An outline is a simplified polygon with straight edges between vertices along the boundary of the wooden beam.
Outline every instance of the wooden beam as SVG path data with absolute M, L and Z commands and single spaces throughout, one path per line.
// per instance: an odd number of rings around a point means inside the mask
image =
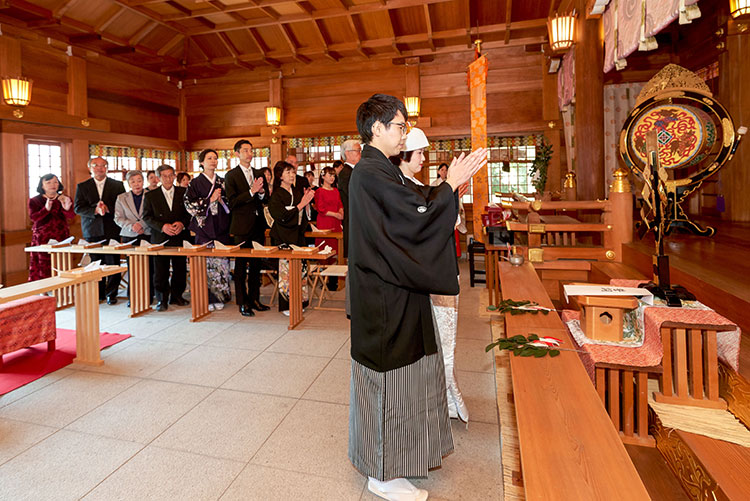
M 163 56 L 169 52 L 181 41 L 186 38 L 182 33 L 178 33 L 158 50 L 157 53 L 159 56 Z
M 433 38 L 433 32 L 430 13 L 429 10 L 429 6 L 430 5 L 426 4 L 422 7 L 424 8 L 424 12 L 427 31 L 428 38 L 428 42 L 431 49 L 435 49 Z
M 395 31 L 393 24 L 393 20 L 391 16 L 391 10 L 388 10 L 387 13 L 388 23 L 386 23 L 386 27 L 390 34 L 392 42 L 391 45 L 393 49 L 400 57 L 401 51 L 398 47 L 396 40 L 396 36 Z
M 150 22 L 146 22 L 128 41 L 128 45 L 135 46 L 137 45 L 149 34 L 158 26 L 158 22 L 152 21 Z
M 128 46 L 123 46 L 119 47 L 115 47 L 107 49 L 105 53 L 108 56 L 124 55 L 125 54 L 135 53 L 135 48 Z
M 512 0 L 506 0 L 506 22 L 505 41 L 506 46 L 510 42 L 511 30 L 512 6 Z
M 65 0 L 56 8 L 52 10 L 52 17 L 57 18 L 62 17 L 66 12 L 76 4 L 82 0 Z
M 236 58 L 240 54 L 236 48 L 229 38 L 227 34 L 223 32 L 217 33 L 217 35 L 231 55 Z
M 357 14 L 417 6 L 421 6 L 425 4 L 442 3 L 456 0 L 389 0 L 387 4 L 371 3 L 359 4 L 348 7 L 315 10 L 311 15 L 306 12 L 301 14 L 281 15 L 277 19 L 267 18 L 249 19 L 246 23 L 234 22 L 219 24 L 212 30 L 197 28 L 187 29 L 190 35 L 206 34 L 212 31 L 224 31 L 241 30 L 250 27 L 257 27 L 281 24 L 286 24 L 315 19 L 323 19 L 346 16 L 352 14 Z
M 97 33 L 86 33 L 82 34 L 72 35 L 67 38 L 71 44 L 78 44 L 89 43 L 94 41 L 98 41 L 102 39 L 102 35 Z
M 278 68 L 282 65 L 277 61 L 267 58 L 267 48 L 265 43 L 255 29 L 249 28 L 248 31 L 252 39 L 261 53 L 262 57 L 261 58 L 263 62 L 270 65 Z
M 112 23 L 116 21 L 118 17 L 122 15 L 127 10 L 121 7 L 114 7 L 118 10 L 113 14 L 108 16 L 105 20 L 94 27 L 94 31 L 98 33 L 103 31 L 107 29 Z
M 338 58 L 330 54 L 328 46 L 330 42 L 327 38 L 324 33 L 323 27 L 321 27 L 319 20 L 313 20 L 312 22 L 315 28 L 314 32 L 318 35 L 320 41 L 323 47 L 324 53 L 326 57 L 334 61 L 338 61 Z

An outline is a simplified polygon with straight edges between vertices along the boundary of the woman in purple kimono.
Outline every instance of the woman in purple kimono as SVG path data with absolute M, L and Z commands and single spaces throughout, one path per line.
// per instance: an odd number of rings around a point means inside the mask
M 189 228 L 195 235 L 195 244 L 202 244 L 210 242 L 210 249 L 214 246 L 213 242 L 218 241 L 224 244 L 232 244 L 229 236 L 230 212 L 224 188 L 224 180 L 215 173 L 218 163 L 218 153 L 212 149 L 207 149 L 200 152 L 198 159 L 203 172 L 190 181 L 185 196 L 185 206 L 187 211 L 192 217 Z M 225 303 L 229 302 L 231 298 L 231 290 L 229 258 L 208 258 L 207 263 L 209 306 L 210 311 L 223 309 Z

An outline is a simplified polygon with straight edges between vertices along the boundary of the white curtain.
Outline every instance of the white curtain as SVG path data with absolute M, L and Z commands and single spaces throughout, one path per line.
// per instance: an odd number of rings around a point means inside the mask
M 619 153 L 619 139 L 622 128 L 626 119 L 635 105 L 636 100 L 646 82 L 637 83 L 612 84 L 604 86 L 604 151 L 605 173 L 605 192 L 608 196 L 609 185 L 613 182 L 613 173 L 621 164 Z

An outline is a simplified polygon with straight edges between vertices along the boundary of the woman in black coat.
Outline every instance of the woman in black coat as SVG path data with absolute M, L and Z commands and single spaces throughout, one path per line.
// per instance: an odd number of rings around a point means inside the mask
M 304 234 L 308 224 L 308 216 L 309 204 L 314 198 L 314 191 L 308 188 L 297 190 L 294 185 L 296 177 L 295 168 L 287 162 L 279 161 L 274 165 L 274 184 L 269 206 L 269 212 L 274 221 L 270 232 L 271 240 L 274 245 L 284 244 L 305 245 L 305 239 Z M 279 310 L 288 316 L 289 300 L 289 262 L 285 259 L 280 259 L 278 283 L 279 287 Z M 306 283 L 307 269 L 303 262 L 302 280 L 303 286 L 303 306 L 307 305 L 308 295 Z

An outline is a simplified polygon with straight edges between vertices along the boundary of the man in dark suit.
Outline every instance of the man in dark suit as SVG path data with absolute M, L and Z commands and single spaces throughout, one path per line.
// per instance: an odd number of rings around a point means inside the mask
M 349 180 L 354 167 L 360 160 L 362 151 L 360 142 L 356 140 L 346 140 L 341 147 L 341 158 L 345 162 L 338 176 L 338 187 L 344 209 L 343 229 L 344 257 L 348 257 L 349 225 Z
M 151 242 L 165 245 L 178 247 L 182 246 L 183 240 L 189 239 L 189 233 L 186 228 L 190 221 L 190 217 L 185 208 L 184 199 L 186 189 L 175 185 L 175 173 L 174 168 L 168 165 L 162 165 L 157 170 L 157 174 L 161 183 L 161 187 L 147 192 L 144 196 L 144 205 L 142 218 L 151 229 Z M 186 275 L 187 265 L 185 257 L 177 256 L 155 256 L 154 275 L 153 279 L 158 311 L 167 311 L 167 303 L 181 306 L 189 304 L 182 296 L 186 287 Z M 170 261 L 172 268 L 172 274 L 170 283 Z
M 74 205 L 75 213 L 81 217 L 82 233 L 84 239 L 90 242 L 95 242 L 112 239 L 119 241 L 120 228 L 114 221 L 115 206 L 118 195 L 125 192 L 123 183 L 107 177 L 108 162 L 100 157 L 89 159 L 88 166 L 93 177 L 78 184 L 76 190 Z M 121 274 L 115 274 L 104 278 L 99 283 L 99 300 L 106 299 L 108 304 L 116 304 Z M 91 254 L 92 260 L 100 260 L 103 264 L 120 265 L 120 255 L 107 255 Z
M 230 232 L 236 244 L 243 242 L 242 248 L 252 248 L 252 240 L 264 244 L 266 224 L 263 213 L 263 206 L 268 203 L 268 186 L 263 173 L 250 167 L 253 156 L 252 144 L 243 138 L 234 145 L 235 154 L 239 159 L 240 164 L 225 175 L 225 187 L 231 214 Z M 256 258 L 235 258 L 234 278 L 236 293 L 236 300 L 242 316 L 255 316 L 254 310 L 265 311 L 270 308 L 259 301 L 261 261 Z

